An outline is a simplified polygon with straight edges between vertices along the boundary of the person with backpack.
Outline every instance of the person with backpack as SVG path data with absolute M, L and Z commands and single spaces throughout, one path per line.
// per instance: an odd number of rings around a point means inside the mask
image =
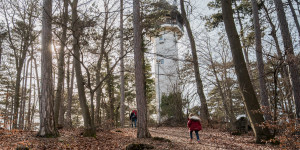
M 131 115 L 130 113 L 130 118 L 132 127 L 133 129 L 133 122 L 135 127 L 136 127 L 137 117 L 137 110 L 132 110 Z
M 189 116 L 187 125 L 189 129 L 190 133 L 190 143 L 192 142 L 193 136 L 193 132 L 194 130 L 197 138 L 197 142 L 200 143 L 199 134 L 198 132 L 201 130 L 202 130 L 202 126 L 200 122 L 200 118 L 195 115 L 191 113 Z

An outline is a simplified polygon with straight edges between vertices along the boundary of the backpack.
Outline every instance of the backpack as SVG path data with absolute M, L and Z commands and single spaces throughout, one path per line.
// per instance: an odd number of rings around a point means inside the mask
M 137 112 L 138 111 L 134 110 L 131 112 L 133 113 L 132 118 L 138 117 L 137 116 Z

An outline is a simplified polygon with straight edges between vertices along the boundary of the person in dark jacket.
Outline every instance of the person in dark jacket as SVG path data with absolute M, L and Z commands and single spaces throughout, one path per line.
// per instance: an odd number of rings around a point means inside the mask
M 131 123 L 133 129 L 133 122 L 136 128 L 137 116 L 137 111 L 136 110 L 132 110 L 131 114 L 130 115 L 130 119 L 132 122 Z
M 202 126 L 200 122 L 200 118 L 194 115 L 195 114 L 190 114 L 189 117 L 187 125 L 189 129 L 190 133 L 190 142 L 192 142 L 193 136 L 193 132 L 194 130 L 197 138 L 197 142 L 200 143 L 199 134 L 198 132 L 201 130 L 202 130 Z

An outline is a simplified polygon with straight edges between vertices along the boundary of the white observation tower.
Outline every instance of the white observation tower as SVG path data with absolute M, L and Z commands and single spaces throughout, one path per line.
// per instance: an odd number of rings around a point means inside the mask
M 159 32 L 158 36 L 152 37 L 151 39 L 156 56 L 155 59 L 155 78 L 156 96 L 158 113 L 158 117 L 157 119 L 158 123 L 161 123 L 160 107 L 162 95 L 168 95 L 173 92 L 177 92 L 176 87 L 177 89 L 178 77 L 178 52 L 177 41 L 182 37 L 183 33 L 183 20 L 180 13 L 178 12 L 177 7 L 176 0 L 174 0 L 173 6 L 164 0 L 160 0 L 158 3 L 160 8 L 167 12 L 163 17 L 163 21 L 159 23 L 160 29 L 159 27 Z

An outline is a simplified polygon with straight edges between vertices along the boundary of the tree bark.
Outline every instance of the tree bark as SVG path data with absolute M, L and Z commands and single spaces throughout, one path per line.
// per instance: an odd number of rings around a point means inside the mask
M 263 141 L 264 140 L 269 140 L 271 137 L 271 135 L 268 129 L 269 128 L 263 128 L 257 125 L 263 124 L 264 120 L 263 115 L 259 113 L 253 111 L 260 111 L 260 107 L 253 88 L 248 72 L 242 52 L 242 48 L 240 42 L 240 41 L 235 25 L 233 17 L 233 11 L 231 5 L 231 0 L 222 0 L 222 13 L 226 31 L 230 45 L 233 58 L 233 60 L 235 67 L 235 72 L 236 72 L 239 84 L 240 90 L 242 94 L 246 109 L 248 115 L 250 119 L 251 125 L 253 129 L 256 138 L 256 142 L 259 143 Z
M 2 46 L 4 35 L 4 33 L 0 33 L 0 65 L 1 67 L 2 54 L 3 50 Z
M 38 136 L 45 137 L 54 137 L 58 136 L 58 132 L 55 125 L 54 120 L 54 113 L 53 106 L 54 108 L 53 92 L 52 65 L 52 54 L 51 50 L 52 32 L 52 0 L 44 0 L 43 2 L 42 25 L 42 43 L 41 66 L 41 88 L 40 111 L 40 128 L 38 134 Z
M 107 84 L 107 90 L 109 102 L 109 117 L 111 121 L 115 120 L 114 119 L 114 101 L 115 103 L 114 93 L 113 76 L 110 72 L 110 63 L 108 55 L 108 52 L 106 52 L 105 55 L 106 64 L 106 68 L 108 76 L 108 79 L 106 80 Z M 113 126 L 113 122 L 112 121 L 112 126 Z
M 295 101 L 296 113 L 297 118 L 300 119 L 300 85 L 299 72 L 298 65 L 299 59 L 295 56 L 291 36 L 290 34 L 288 25 L 285 14 L 282 1 L 280 0 L 274 0 L 280 27 L 282 37 L 285 50 L 285 51 L 287 55 L 287 61 L 286 59 L 289 69 L 289 73 L 291 81 L 292 88 L 294 101 Z M 300 122 L 298 119 L 298 123 Z
M 71 55 L 69 53 L 68 62 L 67 78 L 67 82 L 68 96 L 67 108 L 66 117 L 66 126 L 69 128 L 73 127 L 72 126 L 72 119 L 71 115 L 72 101 L 73 91 L 74 75 L 74 62 L 72 66 L 71 79 L 70 78 L 70 66 L 69 68 L 70 64 L 70 59 Z
M 40 83 L 38 72 L 38 68 L 37 63 L 35 58 L 33 56 L 33 59 L 35 67 L 35 76 L 36 80 L 37 90 L 35 90 L 34 91 L 34 101 L 35 101 L 33 106 L 32 109 L 31 119 L 31 123 L 33 123 L 34 120 L 33 119 L 35 112 L 36 102 L 39 102 L 40 105 L 40 94 L 41 96 L 40 91 L 40 87 L 39 83 Z M 36 91 L 38 92 L 37 101 L 36 98 Z M 32 89 L 35 89 L 35 85 L 34 88 Z
M 105 11 L 106 9 L 104 24 L 102 36 L 101 40 L 100 51 L 100 55 L 97 63 L 96 80 L 96 85 L 99 85 L 99 86 L 99 87 L 96 91 L 96 108 L 95 121 L 99 126 L 101 122 L 100 121 L 100 104 L 102 89 L 101 90 L 102 82 L 101 84 L 100 82 L 101 77 L 101 73 L 100 73 L 102 66 L 103 56 L 105 52 L 105 45 L 107 38 L 107 32 L 108 14 L 107 6 L 105 6 Z
M 138 115 L 137 116 L 138 119 L 137 128 L 137 138 L 150 138 L 151 136 L 147 126 L 147 105 L 145 91 L 145 73 L 143 67 L 143 56 L 144 54 L 142 48 L 142 30 L 141 26 L 140 7 L 140 0 L 133 0 L 133 13 L 134 43 L 134 52 L 135 72 L 135 76 L 136 96 Z
M 193 59 L 193 63 L 195 75 L 197 87 L 197 92 L 199 96 L 201 104 L 201 114 L 202 121 L 208 124 L 210 123 L 210 116 L 208 110 L 206 99 L 203 89 L 203 85 L 200 74 L 199 67 L 197 52 L 195 42 L 193 35 L 188 19 L 187 19 L 185 10 L 184 1 L 182 0 L 180 0 L 181 11 L 187 31 L 191 46 L 192 53 Z
M 26 96 L 27 86 L 28 72 L 29 64 L 30 60 L 27 60 L 27 65 L 26 63 L 24 64 L 23 77 L 22 87 L 21 98 L 21 104 L 20 108 L 19 121 L 19 129 L 23 130 L 24 128 L 24 124 L 25 112 Z
M 92 123 L 92 119 L 90 115 L 89 108 L 87 104 L 87 101 L 85 93 L 84 82 L 81 69 L 80 56 L 80 37 L 81 31 L 80 26 L 77 9 L 78 0 L 74 0 L 72 4 L 72 25 L 73 42 L 74 62 L 75 71 L 76 75 L 78 92 L 80 104 L 84 121 L 85 130 L 83 135 L 89 137 L 94 137 L 96 134 L 95 127 L 94 129 L 94 124 Z
M 258 9 L 258 5 L 256 0 L 251 0 L 252 6 L 253 18 L 254 22 L 255 37 L 256 51 L 257 65 L 258 69 L 258 73 L 260 89 L 260 93 L 261 105 L 263 108 L 263 109 L 265 120 L 270 121 L 272 120 L 269 101 L 267 87 L 266 88 L 266 83 L 264 69 L 263 55 L 262 50 L 261 31 L 260 27 Z
M 55 123 L 57 127 L 59 126 L 63 126 L 60 124 L 58 124 L 59 113 L 61 104 L 63 99 L 62 98 L 63 92 L 62 94 L 63 88 L 65 71 L 64 73 L 64 63 L 65 49 L 67 38 L 67 32 L 68 14 L 68 4 L 67 0 L 64 0 L 64 7 L 62 19 L 62 28 L 61 43 L 59 55 L 58 64 L 58 73 L 57 90 L 55 100 L 54 114 L 55 119 Z
M 125 121 L 125 110 L 124 106 L 125 96 L 125 88 L 124 81 L 125 83 L 124 76 L 124 47 L 123 28 L 123 0 L 120 0 L 120 58 L 123 58 L 120 61 L 120 93 L 121 97 L 120 102 L 120 118 L 121 126 L 124 127 Z
M 17 68 L 16 79 L 15 93 L 14 98 L 14 110 L 13 125 L 13 129 L 17 129 L 18 127 L 18 121 L 17 123 L 18 117 L 18 112 L 20 101 L 20 90 L 21 78 L 21 74 L 24 62 L 24 60 L 26 56 L 26 51 L 23 51 L 22 54 L 23 54 L 21 59 L 18 61 L 16 62 L 19 62 L 16 68 Z
M 33 60 L 31 55 L 30 62 L 30 76 L 29 91 L 28 106 L 27 118 L 26 121 L 27 119 L 26 128 L 27 130 L 31 130 L 31 116 L 30 118 L 31 112 L 31 97 L 32 93 L 31 95 L 32 89 L 32 76 L 33 78 L 32 74 L 33 68 L 32 70 L 33 64 Z
M 242 18 L 239 10 L 238 9 L 237 1 L 234 1 L 234 4 L 236 9 L 237 17 L 240 29 L 240 36 L 241 40 L 242 48 L 246 62 L 247 69 L 249 73 L 251 81 L 252 79 L 253 81 L 253 76 L 251 68 L 251 64 L 249 58 L 248 50 L 246 44 L 246 40 L 244 34 L 244 28 L 242 22 Z

